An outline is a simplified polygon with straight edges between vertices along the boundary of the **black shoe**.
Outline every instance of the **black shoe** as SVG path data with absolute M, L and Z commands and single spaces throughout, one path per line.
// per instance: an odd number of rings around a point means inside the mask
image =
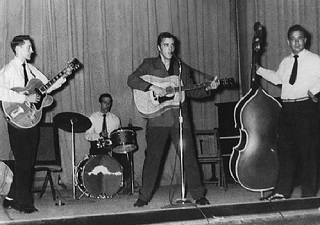
M 196 204 L 201 205 L 210 205 L 210 202 L 208 201 L 209 200 L 204 197 L 199 198 L 201 199 L 196 200 Z
M 8 209 L 14 208 L 15 207 L 15 203 L 14 200 L 9 200 L 5 198 L 3 201 L 3 208 Z
M 275 193 L 271 194 L 269 196 L 262 198 L 259 199 L 262 200 L 266 200 L 270 201 L 275 200 L 284 200 L 286 199 L 283 194 Z
M 134 207 L 142 207 L 146 205 L 148 205 L 148 201 L 144 201 L 144 200 L 139 199 L 134 203 Z
M 35 208 L 35 206 L 33 205 L 23 205 L 21 206 L 14 209 L 16 209 L 21 212 L 25 213 L 29 213 L 27 214 L 39 211 Z

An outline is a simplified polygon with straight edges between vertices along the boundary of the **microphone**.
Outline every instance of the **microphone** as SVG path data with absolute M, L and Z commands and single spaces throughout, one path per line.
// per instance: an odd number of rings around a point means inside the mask
M 179 62 L 180 65 L 181 62 L 179 58 L 178 58 L 174 52 L 171 53 L 174 58 Z

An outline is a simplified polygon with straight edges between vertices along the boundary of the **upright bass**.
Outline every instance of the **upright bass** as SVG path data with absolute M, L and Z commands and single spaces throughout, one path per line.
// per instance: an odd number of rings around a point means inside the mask
M 256 65 L 258 61 L 259 54 L 262 37 L 262 25 L 257 21 L 254 26 L 254 37 L 252 43 L 252 56 L 251 79 L 251 87 L 248 93 L 242 97 L 235 107 L 234 112 L 235 127 L 240 130 L 240 138 L 239 142 L 233 149 L 229 163 L 230 172 L 234 180 L 239 183 L 242 187 L 252 191 L 265 191 L 273 189 L 277 179 L 279 166 L 277 154 L 277 129 L 278 119 L 281 107 L 280 103 L 266 92 L 259 84 L 256 73 Z

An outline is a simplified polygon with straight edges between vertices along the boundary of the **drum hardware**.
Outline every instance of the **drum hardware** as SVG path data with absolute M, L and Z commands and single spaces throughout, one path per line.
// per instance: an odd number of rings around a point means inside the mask
M 135 131 L 131 129 L 126 129 L 120 128 L 116 130 L 112 132 L 111 132 L 110 136 L 112 144 L 112 151 L 116 153 L 122 153 L 127 154 L 125 153 L 131 152 L 137 149 L 136 134 L 136 132 Z
M 112 146 L 112 143 L 111 139 L 100 138 L 97 142 L 97 148 L 101 148 L 110 147 Z
M 91 127 L 92 124 L 89 118 L 86 117 L 81 114 L 73 112 L 65 112 L 57 114 L 53 117 L 53 121 L 56 126 L 68 132 L 71 132 L 72 160 L 72 179 L 73 197 L 75 200 L 75 188 L 76 184 L 75 175 L 75 141 L 74 139 L 75 133 L 80 133 L 84 132 Z

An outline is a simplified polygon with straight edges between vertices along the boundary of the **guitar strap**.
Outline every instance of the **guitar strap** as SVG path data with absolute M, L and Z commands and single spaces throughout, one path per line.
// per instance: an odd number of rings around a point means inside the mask
M 195 72 L 201 76 L 211 81 L 215 78 L 214 77 L 213 75 L 205 74 L 205 73 L 200 71 L 200 70 L 194 68 L 189 65 L 182 62 L 182 63 L 188 67 L 190 70 L 191 68 L 191 71 Z

